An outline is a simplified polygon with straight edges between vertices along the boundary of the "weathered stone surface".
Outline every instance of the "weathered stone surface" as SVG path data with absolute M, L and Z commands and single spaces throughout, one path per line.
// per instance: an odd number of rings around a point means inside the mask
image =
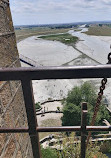
M 21 86 L 20 85 L 20 81 L 10 81 L 4 82 L 6 81 L 0 81 L 0 127 L 7 127 L 5 128 L 12 127 L 23 127 L 27 126 L 27 120 L 23 95 Z M 1 0 L 0 1 L 0 67 L 20 67 L 20 64 L 19 57 L 17 49 L 16 42 L 13 25 L 10 10 L 9 5 Z M 5 158 L 33 158 L 31 145 L 29 135 L 27 134 L 0 134 L 0 157 Z M 7 1 L 8 3 L 8 0 L 4 0 Z
M 21 150 L 19 150 L 16 156 L 18 158 L 23 158 L 22 155 Z
M 0 134 L 0 154 L 1 156 L 2 152 L 5 142 L 6 144 L 7 138 L 7 134 Z
M 6 151 L 3 157 L 6 158 L 12 158 L 13 155 L 16 148 L 15 140 L 12 138 L 11 138 L 6 148 Z
M 4 85 L 4 87 L 3 85 L 1 89 L 0 87 L 0 94 L 1 102 L 3 106 L 3 108 L 4 108 L 6 107 L 10 100 L 12 96 L 10 87 L 9 82 L 6 82 Z M 4 110 L 4 109 L 3 109 L 3 110 Z

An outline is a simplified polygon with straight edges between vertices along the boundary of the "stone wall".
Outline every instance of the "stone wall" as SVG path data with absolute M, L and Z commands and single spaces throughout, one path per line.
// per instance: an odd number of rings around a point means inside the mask
M 25 108 L 21 85 L 20 81 L 10 81 L 4 82 L 6 81 L 0 81 L 0 127 L 7 127 L 5 128 L 12 127 L 26 127 L 27 125 L 27 120 Z M 9 2 L 8 0 L 0 0 L 0 67 L 20 67 L 20 63 L 17 49 L 16 44 L 15 35 L 11 16 Z M 33 158 L 32 154 L 32 150 L 29 135 L 27 134 L 0 134 L 0 158 Z

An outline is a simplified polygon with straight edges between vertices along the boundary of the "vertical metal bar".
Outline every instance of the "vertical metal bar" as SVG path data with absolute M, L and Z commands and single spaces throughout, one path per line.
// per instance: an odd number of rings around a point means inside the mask
M 23 92 L 25 103 L 26 110 L 28 122 L 29 129 L 29 133 L 31 141 L 32 147 L 33 157 L 36 158 L 41 158 L 40 150 L 39 137 L 38 132 L 36 130 L 37 125 L 38 127 L 37 122 L 36 114 L 34 104 L 34 99 L 33 94 L 32 83 L 31 81 L 26 79 L 25 81 L 25 79 L 21 81 L 22 83 Z
M 81 131 L 82 129 L 81 134 L 81 156 L 79 157 L 84 158 L 85 158 L 86 150 L 86 128 L 87 114 L 87 103 L 85 102 L 83 102 L 81 108 Z

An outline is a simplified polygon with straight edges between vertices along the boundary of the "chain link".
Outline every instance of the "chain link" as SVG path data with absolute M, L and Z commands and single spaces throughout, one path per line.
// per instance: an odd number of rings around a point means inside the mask
M 96 119 L 97 113 L 98 113 L 101 102 L 105 88 L 105 86 L 107 82 L 107 78 L 103 78 L 101 81 L 100 91 L 99 91 L 96 103 L 94 110 L 94 112 L 91 123 L 91 126 L 94 126 Z M 88 135 L 86 145 L 86 149 L 88 145 L 89 144 L 89 140 L 91 136 L 91 132 L 89 132 Z M 108 56 L 108 63 L 106 64 L 111 64 L 111 53 L 109 53 Z M 110 47 L 111 49 L 111 46 Z

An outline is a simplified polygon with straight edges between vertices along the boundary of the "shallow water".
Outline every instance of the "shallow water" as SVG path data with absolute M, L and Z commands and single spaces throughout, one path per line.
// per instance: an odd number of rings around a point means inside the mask
M 78 42 L 76 46 L 77 48 L 83 52 L 97 61 L 103 64 L 106 64 L 107 62 L 107 56 L 110 51 L 111 37 L 108 37 L 109 42 L 108 40 L 107 42 L 107 37 L 91 36 L 84 34 L 86 33 L 81 33 L 87 31 L 87 29 L 85 28 L 81 31 L 76 32 L 72 31 L 70 31 L 68 32 L 74 36 L 80 37 L 79 38 L 81 41 Z
M 65 45 L 59 42 L 55 41 L 49 41 L 40 39 L 36 39 L 38 38 L 34 36 L 26 39 L 18 43 L 18 47 L 19 53 L 32 59 L 36 61 L 38 65 L 51 66 L 58 66 L 68 62 L 78 57 L 79 64 L 82 64 L 80 56 L 81 53 L 80 53 L 71 47 Z M 43 81 L 37 81 L 33 82 L 34 89 L 35 99 L 36 102 L 40 101 L 41 102 L 45 101 L 49 98 L 57 99 L 61 99 L 67 96 L 68 91 L 72 89 L 75 85 L 80 85 L 85 80 L 54 80 L 50 81 L 47 80 Z M 75 32 L 71 30 L 70 33 L 77 36 L 82 40 L 85 40 L 83 41 L 79 41 L 77 45 L 77 48 L 91 57 L 96 60 L 104 64 L 107 62 L 107 55 L 110 50 L 109 47 L 111 41 L 111 37 L 102 37 L 90 36 L 86 35 L 83 33 L 79 32 Z M 111 100 L 110 96 L 111 88 L 111 82 L 109 78 L 107 83 L 104 95 L 105 95 L 111 106 Z M 92 80 L 98 90 L 98 88 L 100 85 L 100 81 L 99 79 L 94 81 Z M 90 65 L 96 64 L 94 63 L 88 59 L 82 60 L 84 61 Z M 74 64 L 71 61 L 69 65 Z M 86 31 L 85 28 L 84 31 Z
M 82 53 L 80 53 L 76 50 L 72 48 L 74 47 L 68 46 L 57 41 L 51 41 L 40 39 L 34 36 L 32 37 L 30 37 L 18 43 L 18 47 L 19 53 L 27 57 L 36 61 L 37 63 L 37 65 L 52 66 L 59 66 L 68 62 L 75 58 L 76 58 Z

